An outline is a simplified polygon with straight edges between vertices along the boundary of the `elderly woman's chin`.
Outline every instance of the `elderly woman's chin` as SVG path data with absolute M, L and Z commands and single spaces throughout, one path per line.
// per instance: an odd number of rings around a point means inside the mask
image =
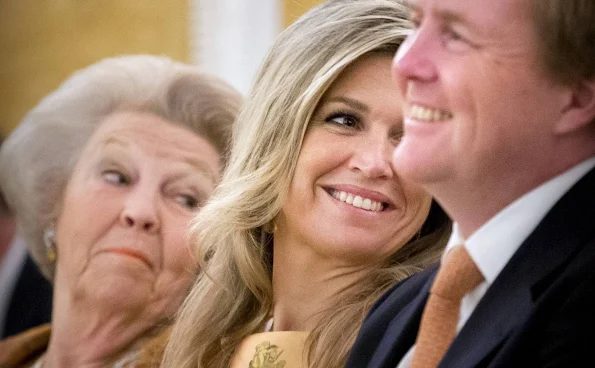
M 149 269 L 146 264 L 131 257 L 114 253 L 103 252 L 98 254 L 91 258 L 78 275 L 70 278 L 71 282 L 72 298 L 85 305 L 99 305 L 103 308 L 108 308 L 116 310 L 134 310 L 151 308 L 150 314 L 157 318 L 167 318 L 175 313 L 191 283 L 191 274 L 184 272 L 175 272 L 167 270 L 157 271 Z

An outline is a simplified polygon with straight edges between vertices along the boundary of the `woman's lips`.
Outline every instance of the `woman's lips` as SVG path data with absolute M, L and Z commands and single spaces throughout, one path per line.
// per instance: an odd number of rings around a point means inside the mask
M 103 252 L 114 253 L 135 258 L 141 261 L 145 264 L 146 264 L 148 268 L 152 270 L 153 269 L 153 265 L 152 264 L 145 255 L 140 252 L 127 248 L 111 248 L 104 250 L 105 251 Z
M 383 211 L 395 209 L 395 203 L 386 195 L 380 192 L 363 188 L 358 186 L 350 185 L 329 185 L 322 188 L 332 196 L 344 203 L 350 194 L 352 198 L 350 205 L 351 205 L 356 197 L 360 197 L 363 203 L 367 198 L 371 203 L 376 202 L 381 206 L 377 206 L 376 210 Z M 335 197 L 338 193 L 339 198 Z M 361 206 L 355 206 L 360 208 Z M 341 197 L 346 197 L 342 199 Z

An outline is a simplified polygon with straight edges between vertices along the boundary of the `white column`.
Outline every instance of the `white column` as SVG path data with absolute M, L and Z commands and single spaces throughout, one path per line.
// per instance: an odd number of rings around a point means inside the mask
M 191 42 L 193 62 L 202 67 L 203 71 L 219 76 L 245 94 L 250 90 L 256 72 L 264 56 L 281 29 L 282 8 L 279 0 L 191 0 Z

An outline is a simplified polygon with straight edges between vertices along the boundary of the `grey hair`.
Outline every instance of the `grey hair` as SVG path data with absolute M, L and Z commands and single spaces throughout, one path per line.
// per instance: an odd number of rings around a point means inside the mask
M 230 86 L 217 78 L 200 73 L 197 67 L 176 62 L 166 57 L 143 55 L 134 55 L 105 59 L 75 73 L 31 110 L 5 142 L 0 151 L 0 185 L 16 215 L 18 224 L 33 257 L 46 277 L 52 281 L 54 273 L 54 264 L 47 259 L 43 239 L 44 230 L 52 226 L 59 211 L 64 189 L 81 152 L 90 137 L 102 121 L 108 116 L 119 111 L 150 112 L 168 121 L 179 124 L 206 138 L 219 152 L 223 165 L 226 161 L 232 126 L 242 101 L 240 94 Z

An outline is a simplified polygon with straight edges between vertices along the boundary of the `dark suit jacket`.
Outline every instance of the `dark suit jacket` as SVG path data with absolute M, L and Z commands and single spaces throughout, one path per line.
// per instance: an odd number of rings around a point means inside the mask
M 41 274 L 36 265 L 28 254 L 27 257 L 17 281 L 7 312 L 5 321 L 4 332 L 2 338 L 17 334 L 33 327 L 50 322 L 52 305 L 52 286 L 45 277 Z
M 487 291 L 441 361 L 440 367 L 595 367 L 595 168 L 562 197 L 520 247 Z M 437 270 L 435 266 L 398 284 L 379 301 L 368 315 L 361 329 L 346 366 L 350 368 L 377 367 L 395 368 L 415 341 L 422 312 Z

